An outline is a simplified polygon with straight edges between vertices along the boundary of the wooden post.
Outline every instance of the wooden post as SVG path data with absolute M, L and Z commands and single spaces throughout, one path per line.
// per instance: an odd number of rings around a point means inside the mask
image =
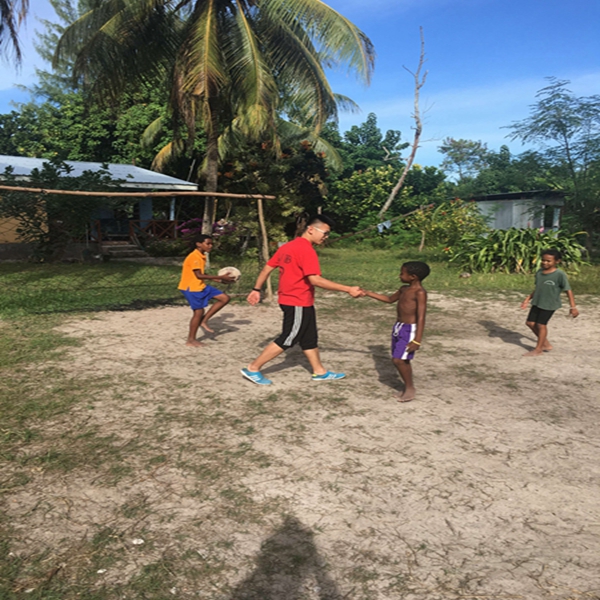
M 262 238 L 262 253 L 265 264 L 267 263 L 270 257 L 269 256 L 268 240 L 266 226 L 264 216 L 264 211 L 262 198 L 258 198 L 257 201 L 258 215 Z M 270 275 L 267 281 L 267 299 L 270 303 L 273 299 L 273 293 Z

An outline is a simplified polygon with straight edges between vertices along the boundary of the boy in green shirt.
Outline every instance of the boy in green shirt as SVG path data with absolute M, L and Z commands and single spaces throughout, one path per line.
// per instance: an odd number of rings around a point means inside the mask
M 570 313 L 574 318 L 579 315 L 567 276 L 557 265 L 561 258 L 561 253 L 554 248 L 542 251 L 541 268 L 535 275 L 535 290 L 521 304 L 521 309 L 526 309 L 531 300 L 532 305 L 527 319 L 526 324 L 539 339 L 535 348 L 523 356 L 539 356 L 545 351 L 552 351 L 552 346 L 548 340 L 547 333 L 547 324 L 552 315 L 561 305 L 561 292 L 566 291 L 571 306 Z

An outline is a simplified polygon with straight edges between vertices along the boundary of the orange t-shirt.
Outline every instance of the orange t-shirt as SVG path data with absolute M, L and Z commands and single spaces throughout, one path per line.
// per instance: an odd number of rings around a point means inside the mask
M 206 262 L 206 255 L 196 249 L 185 258 L 183 265 L 181 278 L 178 287 L 178 289 L 187 291 L 196 292 L 202 291 L 206 286 L 203 280 L 198 279 L 193 271 L 199 269 L 203 275 Z

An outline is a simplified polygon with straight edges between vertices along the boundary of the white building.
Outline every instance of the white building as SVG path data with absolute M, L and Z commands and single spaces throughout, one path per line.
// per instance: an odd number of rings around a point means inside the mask
M 476 203 L 481 212 L 488 220 L 488 225 L 494 229 L 525 228 L 531 228 L 558 229 L 560 225 L 561 209 L 564 205 L 564 192 L 543 190 L 528 191 L 487 195 L 472 198 Z

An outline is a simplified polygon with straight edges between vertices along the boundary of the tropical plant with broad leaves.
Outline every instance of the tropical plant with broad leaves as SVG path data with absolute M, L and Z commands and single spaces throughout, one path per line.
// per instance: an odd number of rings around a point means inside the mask
M 18 30 L 20 25 L 26 17 L 29 7 L 29 0 L 0 0 L 0 51 L 6 53 L 8 49 L 11 45 L 18 63 L 21 62 L 22 56 L 18 38 Z
M 552 230 L 545 232 L 531 228 L 518 229 L 511 228 L 506 230 L 494 230 L 484 236 L 472 235 L 464 237 L 454 246 L 446 250 L 452 255 L 449 261 L 470 272 L 481 272 L 532 273 L 540 268 L 543 251 L 553 247 L 562 253 L 562 263 L 567 269 L 578 271 L 581 265 L 585 263 L 586 250 L 577 240 L 575 235 Z
M 193 144 L 199 125 L 206 134 L 206 157 L 203 168 L 206 191 L 217 191 L 219 158 L 241 139 L 268 143 L 276 152 L 280 146 L 277 133 L 280 118 L 285 111 L 284 100 L 294 115 L 301 115 L 301 125 L 290 121 L 290 125 L 317 136 L 327 120 L 336 117 L 339 102 L 348 101 L 333 94 L 325 74 L 325 68 L 343 64 L 356 71 L 368 82 L 373 68 L 374 52 L 371 42 L 355 25 L 320 0 L 100 0 L 65 31 L 57 46 L 55 64 L 74 56 L 73 74 L 89 82 L 100 97 L 118 97 L 129 86 L 141 82 L 167 82 L 170 89 L 171 130 L 175 132 L 174 140 L 162 149 L 154 161 L 157 168 Z M 214 221 L 213 202 L 207 202 L 205 224 Z M 146 132 L 149 138 L 165 124 L 160 119 Z M 182 124 L 186 135 L 177 136 Z

